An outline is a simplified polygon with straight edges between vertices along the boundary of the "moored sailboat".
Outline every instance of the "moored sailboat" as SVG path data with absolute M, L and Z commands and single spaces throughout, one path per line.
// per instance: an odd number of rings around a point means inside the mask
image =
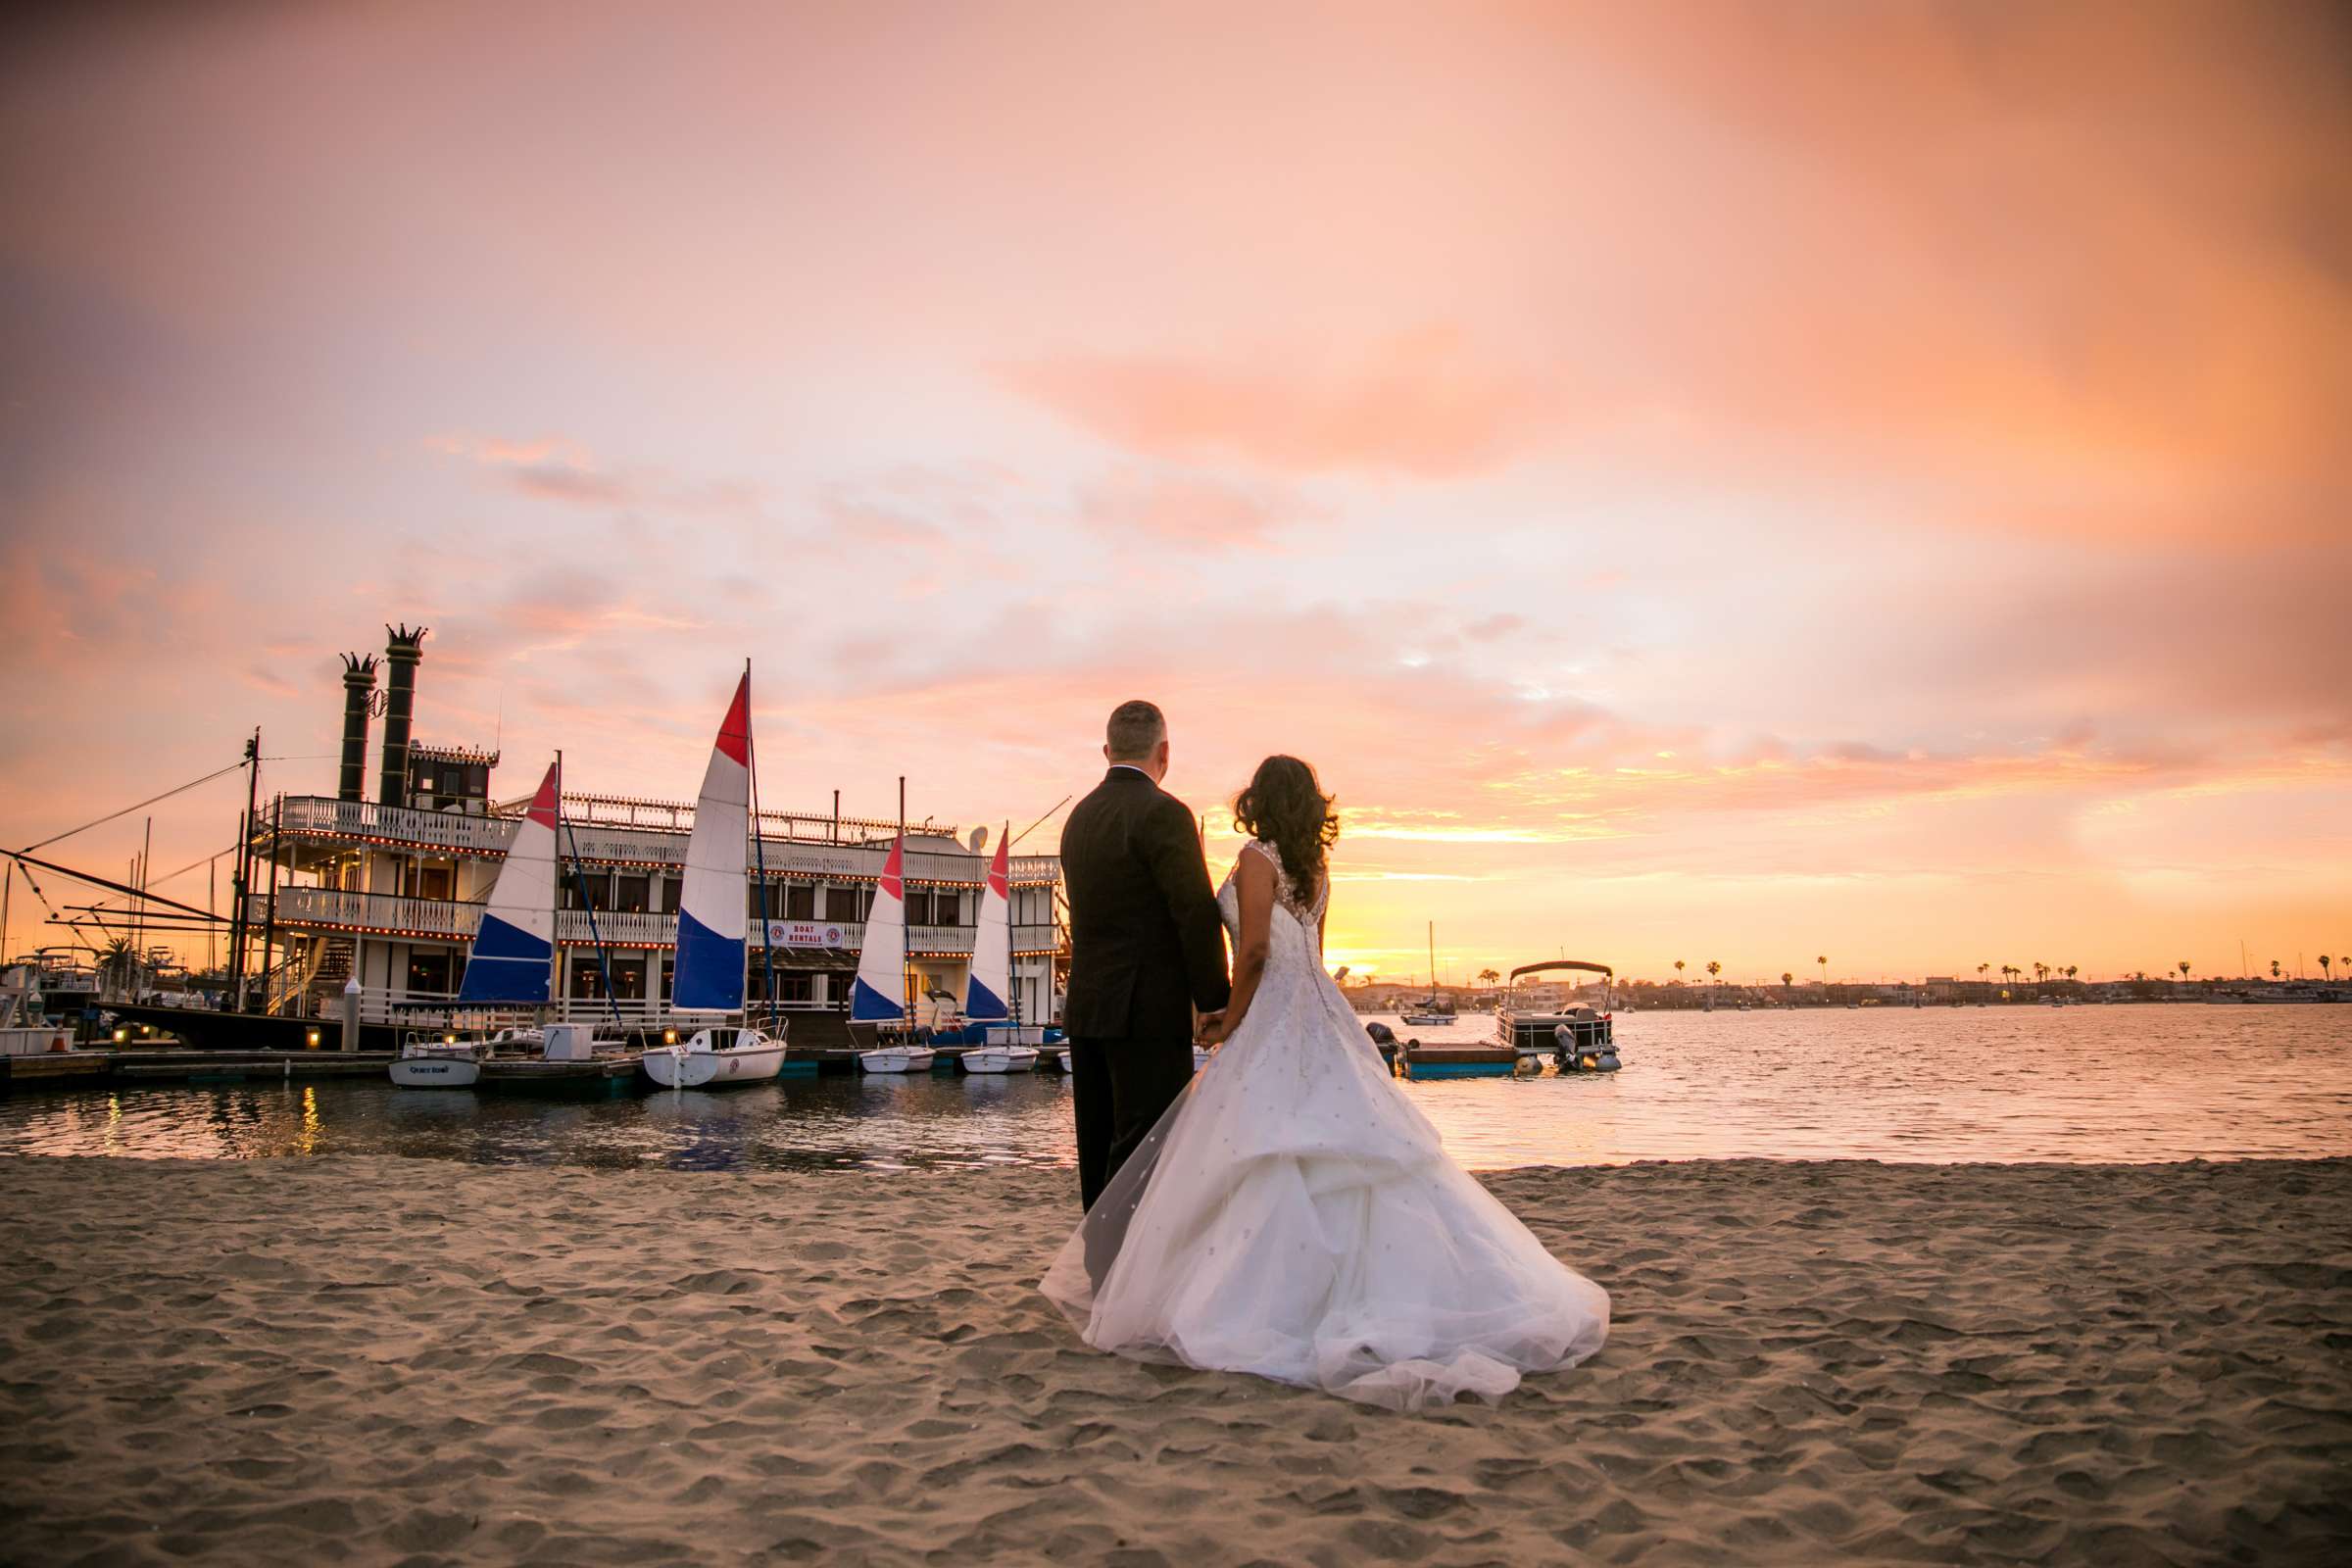
M 721 1015 L 684 1041 L 649 1051 L 642 1059 L 645 1072 L 663 1088 L 685 1088 L 771 1080 L 780 1074 L 787 1043 L 753 1026 L 725 1024 L 725 1016 L 744 1014 L 747 957 L 749 839 L 752 739 L 748 664 L 715 741 L 698 800 L 686 857 L 678 915 L 671 1004 L 673 1012 Z
M 543 1008 L 548 1004 L 555 944 L 561 760 L 549 767 L 501 863 L 474 937 L 455 1003 L 459 1008 Z M 471 1088 L 481 1080 L 483 1063 L 512 1029 L 487 1038 L 466 1038 L 452 1032 L 416 1032 L 406 1039 L 389 1069 L 390 1081 L 403 1088 Z
M 906 1000 L 906 911 L 904 890 L 904 832 L 894 837 L 865 922 L 858 966 L 853 986 L 850 1018 L 854 1034 L 860 1025 L 871 1031 L 877 1047 L 858 1053 L 859 1068 L 870 1073 L 929 1072 L 935 1062 L 936 1051 L 914 1042 L 906 1029 L 909 1020 Z M 895 1026 L 901 1035 L 898 1044 L 883 1044 L 884 1034 Z
M 1430 975 L 1432 989 L 1430 995 L 1417 1010 L 1407 1010 L 1399 1013 L 1400 1021 L 1408 1025 L 1419 1027 L 1450 1027 L 1457 1020 L 1449 1003 L 1441 1006 L 1442 1000 L 1438 990 L 1438 974 L 1434 953 L 1434 921 L 1427 925 L 1431 964 Z
M 968 1021 L 983 1025 L 983 1044 L 963 1054 L 962 1066 L 966 1072 L 994 1074 L 1034 1071 L 1039 1059 L 1038 1048 L 1020 1043 L 1007 999 L 1011 994 L 1012 959 L 1008 869 L 1009 834 L 1000 837 L 981 899 L 972 961 L 967 981 L 964 1013 Z

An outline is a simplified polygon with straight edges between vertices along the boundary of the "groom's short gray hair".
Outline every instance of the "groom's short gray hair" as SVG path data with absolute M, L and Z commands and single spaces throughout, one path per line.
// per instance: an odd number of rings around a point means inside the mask
M 1158 744 L 1166 738 L 1166 721 L 1161 710 L 1150 701 L 1132 700 L 1122 704 L 1113 710 L 1106 724 L 1106 746 L 1112 760 L 1148 760 Z

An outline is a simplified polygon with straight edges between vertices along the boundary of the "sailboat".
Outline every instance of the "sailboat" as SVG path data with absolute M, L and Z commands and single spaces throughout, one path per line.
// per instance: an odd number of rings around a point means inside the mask
M 860 1069 L 875 1073 L 926 1072 L 933 1066 L 937 1053 L 905 1035 L 897 1046 L 879 1045 L 882 1028 L 893 1023 L 904 1027 L 908 1021 L 906 1001 L 906 909 L 904 892 L 904 832 L 894 838 L 865 919 L 858 968 L 853 986 L 850 1023 L 873 1027 L 878 1048 L 858 1053 Z
M 747 882 L 752 744 L 748 664 L 717 736 L 698 799 L 681 889 L 671 1001 L 674 1013 L 744 1014 L 748 915 Z M 757 1028 L 720 1022 L 697 1031 L 688 1040 L 647 1052 L 642 1060 L 645 1071 L 663 1088 L 692 1088 L 775 1079 L 783 1066 L 787 1043 Z
M 963 1069 L 973 1073 L 1006 1073 L 1034 1071 L 1040 1054 L 1036 1048 L 1018 1043 L 1018 1030 L 1009 1026 L 1012 963 L 1008 870 L 1009 834 L 1000 838 L 982 896 L 964 1007 L 965 1017 L 973 1023 L 1005 1025 L 994 1030 L 984 1029 L 982 1046 L 963 1054 Z
M 1434 954 L 1434 920 L 1428 927 L 1431 966 L 1432 992 L 1419 1011 L 1406 1011 L 1400 1014 L 1401 1022 L 1418 1027 L 1449 1027 L 1458 1020 L 1451 1010 L 1440 1010 L 1441 999 L 1436 990 L 1438 973 Z
M 561 760 L 549 767 L 497 873 L 472 945 L 456 1001 L 458 1006 L 544 1007 L 549 1004 L 558 881 L 557 836 Z M 490 1040 L 466 1039 L 454 1034 L 418 1035 L 406 1041 L 389 1070 L 392 1083 L 403 1088 L 470 1088 L 479 1082 L 483 1059 L 498 1043 L 531 1043 L 525 1031 L 503 1030 Z

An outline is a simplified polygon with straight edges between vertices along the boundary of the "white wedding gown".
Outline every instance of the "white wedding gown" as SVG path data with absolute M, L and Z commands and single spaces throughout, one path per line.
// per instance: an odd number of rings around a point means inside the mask
M 1411 1409 L 1468 1395 L 1497 1399 L 1527 1373 L 1571 1367 L 1601 1348 L 1609 1321 L 1606 1293 L 1551 1256 L 1523 1224 L 1446 1154 L 1440 1136 L 1394 1078 L 1322 963 L 1318 928 L 1329 886 L 1298 909 L 1273 846 L 1255 842 L 1244 850 L 1272 859 L 1279 891 L 1265 974 L 1241 1025 L 1110 1183 L 1041 1283 L 1094 1348 L 1133 1356 L 1261 1376 L 1393 1408 Z M 1238 890 L 1231 874 L 1217 897 L 1229 932 L 1239 933 Z

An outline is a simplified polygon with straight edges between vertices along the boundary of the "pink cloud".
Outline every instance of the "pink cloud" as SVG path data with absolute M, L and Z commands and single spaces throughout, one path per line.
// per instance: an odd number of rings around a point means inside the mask
M 1359 355 L 1320 362 L 1292 353 L 1267 353 L 1239 360 L 1213 361 L 1152 355 L 1074 355 L 1008 366 L 1000 372 L 1007 385 L 1116 447 L 1156 458 L 1238 457 L 1273 470 L 1307 473 L 1351 469 L 1438 478 L 1486 469 L 1524 448 L 1543 429 L 1555 402 L 1539 379 L 1481 355 L 1454 329 L 1430 329 L 1374 343 Z
M 1296 498 L 1198 474 L 1163 469 L 1124 467 L 1084 485 L 1078 494 L 1077 513 L 1081 525 L 1102 537 L 1148 546 L 1271 548 L 1274 534 L 1286 524 L 1315 515 Z

